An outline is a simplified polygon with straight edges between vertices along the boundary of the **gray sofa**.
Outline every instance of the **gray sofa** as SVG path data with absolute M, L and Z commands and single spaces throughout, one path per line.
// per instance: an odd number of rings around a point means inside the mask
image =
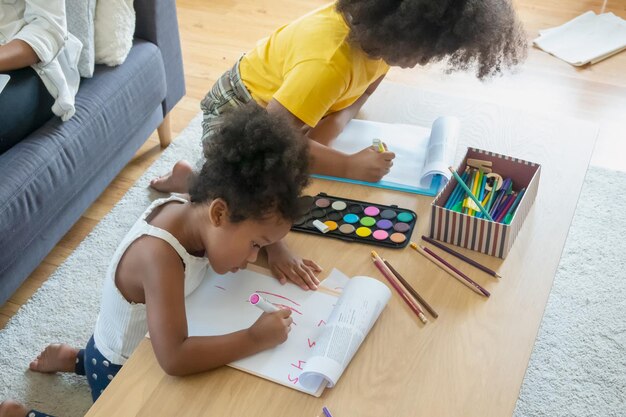
M 158 127 L 162 146 L 169 144 L 169 130 L 167 114 L 185 93 L 183 69 L 175 4 L 175 0 L 136 0 L 134 4 L 137 18 L 134 44 L 125 62 L 116 68 L 97 65 L 93 78 L 82 80 L 76 99 L 76 114 L 67 123 L 55 118 L 0 156 L 0 306 L 7 300 L 134 155 L 138 149 Z

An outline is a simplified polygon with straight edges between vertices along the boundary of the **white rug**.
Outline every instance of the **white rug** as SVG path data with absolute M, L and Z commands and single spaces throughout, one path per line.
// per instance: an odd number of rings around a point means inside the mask
M 515 417 L 547 416 L 554 417 L 577 416 L 626 417 L 626 289 L 626 173 L 591 167 L 587 174 L 551 292 L 514 414 Z
M 626 412 L 624 396 L 626 391 L 626 327 L 622 312 L 626 309 L 625 254 L 626 246 L 621 235 L 626 232 L 624 213 L 626 205 L 626 174 L 592 168 L 588 173 L 532 358 L 515 414 L 520 417 L 541 416 L 625 416 Z M 179 159 L 183 158 L 193 161 L 200 155 L 200 118 L 196 117 L 189 126 L 172 144 L 33 297 L 0 332 L 0 399 L 15 398 L 43 411 L 62 417 L 82 416 L 92 404 L 85 378 L 66 374 L 44 375 L 27 371 L 29 362 L 49 343 L 63 341 L 82 347 L 92 333 L 99 306 L 100 284 L 109 260 L 121 238 L 144 209 L 159 194 L 150 192 L 147 187 L 150 179 L 165 172 Z

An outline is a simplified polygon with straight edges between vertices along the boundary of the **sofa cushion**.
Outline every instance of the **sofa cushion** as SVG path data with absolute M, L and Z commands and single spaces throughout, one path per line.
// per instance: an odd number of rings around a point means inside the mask
M 78 69 L 81 77 L 92 78 L 95 64 L 94 43 L 94 23 L 96 0 L 65 0 L 65 6 L 67 21 L 67 27 L 68 31 L 81 41 L 83 46 L 78 63 Z
M 128 141 L 161 104 L 166 94 L 164 65 L 159 49 L 152 43 L 137 39 L 124 64 L 117 67 L 96 66 L 94 77 L 83 81 L 76 97 L 76 115 L 66 123 L 55 117 L 41 128 L 0 156 L 0 248 L 0 274 L 19 258 L 22 252 L 34 238 L 42 238 L 41 231 L 53 222 L 68 200 L 74 198 L 126 141 Z

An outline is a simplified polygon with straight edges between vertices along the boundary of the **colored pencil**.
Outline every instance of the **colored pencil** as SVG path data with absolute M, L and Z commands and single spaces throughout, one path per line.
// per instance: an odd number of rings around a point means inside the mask
M 455 178 L 464 188 L 469 197 L 476 203 L 478 207 L 483 214 L 488 220 L 493 221 L 495 221 L 493 219 L 471 191 L 470 190 L 460 178 L 458 174 L 452 167 L 449 167 L 449 169 Z
M 397 278 L 396 274 L 391 270 L 388 263 L 382 258 L 378 254 L 375 250 L 372 250 L 371 253 L 372 258 L 375 258 L 381 265 L 386 272 L 388 276 L 392 277 L 397 285 L 402 289 L 407 287 L 403 287 L 401 282 Z M 409 298 L 415 305 L 420 313 L 424 315 L 424 311 L 417 298 L 415 298 L 411 292 Z
M 323 407 L 323 412 L 325 417 L 333 417 L 327 407 Z
M 481 181 L 478 196 L 482 206 L 488 211 L 486 208 L 487 200 L 486 202 L 485 197 L 488 191 L 487 191 L 485 187 L 487 180 L 486 174 L 485 173 L 481 171 Z M 478 213 L 477 212 L 476 217 L 480 218 L 484 217 L 482 213 Z
M 413 296 L 418 302 L 422 304 L 425 308 L 435 319 L 439 316 L 434 309 L 428 304 L 424 298 L 420 296 L 414 288 L 398 273 L 387 260 L 383 259 L 384 263 L 402 284 Z
M 460 203 L 461 203 L 461 207 L 459 211 L 462 211 L 462 206 L 464 198 L 464 191 L 462 187 L 458 184 L 457 183 L 457 188 L 458 188 L 456 193 L 453 197 L 453 200 L 449 208 L 452 209 Z M 467 171 L 463 173 L 462 180 L 467 184 L 470 180 L 470 175 L 469 171 Z
M 485 195 L 483 197 L 481 202 L 486 209 L 488 210 L 487 208 L 487 204 L 489 200 L 491 193 L 491 191 L 486 191 Z
M 485 187 L 487 179 L 486 175 L 481 170 L 481 181 L 479 191 L 479 199 L 482 203 L 482 201 L 484 198 L 487 191 Z
M 494 216 L 495 221 L 498 222 L 502 222 L 503 219 L 509 209 L 514 203 L 517 197 L 518 196 L 511 195 L 507 197 L 509 197 L 503 205 L 502 209 Z
M 490 210 L 490 215 L 494 216 L 500 204 L 506 195 L 506 193 L 511 182 L 510 178 L 506 178 L 503 182 L 503 184 L 501 188 L 498 192 L 496 199 Z
M 443 264 L 461 277 L 470 284 L 477 290 L 485 296 L 487 297 L 491 296 L 489 292 L 474 281 L 461 271 L 449 263 L 443 258 L 438 255 L 430 249 L 426 247 L 422 247 L 423 250 Z
M 492 217 L 495 213 L 505 193 L 503 190 L 504 186 L 503 186 L 501 190 L 497 192 L 495 199 L 495 200 L 490 208 L 489 212 Z
M 497 222 L 497 218 L 498 218 L 504 209 L 504 211 L 508 210 L 509 204 L 513 201 L 515 200 L 516 194 L 512 192 L 508 194 L 504 194 L 492 216 Z
M 403 291 L 401 287 L 392 276 L 390 271 L 387 270 L 383 262 L 379 258 L 372 256 L 372 260 L 377 268 L 378 268 L 383 275 L 396 291 L 424 324 L 428 321 L 424 314 L 421 310 L 411 298 Z
M 443 208 L 451 209 L 456 203 L 460 196 L 461 197 L 463 192 L 462 187 L 458 184 L 457 184 L 454 189 Z M 469 175 L 467 169 L 463 173 L 461 177 L 463 181 L 467 181 L 466 180 Z
M 473 185 L 471 189 L 471 191 L 472 195 L 476 196 L 476 195 L 479 185 L 481 175 L 480 171 L 477 170 Z M 473 216 L 476 214 L 476 209 L 475 211 L 472 207 L 469 211 L 469 214 Z
M 413 242 L 409 245 L 415 250 L 463 284 L 481 296 L 489 297 L 490 293 L 457 269 L 455 268 L 433 252 L 426 248 L 418 245 Z
M 486 207 L 486 209 L 489 213 L 491 208 L 494 201 L 494 198 L 497 192 L 497 188 L 498 182 L 497 178 L 494 178 L 494 181 L 491 192 L 490 192 L 488 201 Z
M 422 238 L 425 241 L 443 250 L 458 258 L 479 269 L 497 278 L 501 278 L 501 276 L 495 271 L 462 254 L 456 251 L 429 237 L 423 235 Z
M 471 216 L 472 210 L 468 208 L 468 204 L 469 198 L 466 191 L 465 190 L 461 184 L 457 184 L 460 185 L 463 191 L 462 193 L 463 207 L 463 212 L 466 214 L 470 214 Z M 469 188 L 473 188 L 475 183 L 475 181 L 477 174 L 477 170 L 471 170 L 471 176 L 469 179 L 468 183 L 464 184 Z
M 510 223 L 517 208 L 526 190 L 525 188 L 522 188 L 518 194 L 513 204 L 509 209 L 505 215 L 502 221 L 506 224 L 510 224 Z

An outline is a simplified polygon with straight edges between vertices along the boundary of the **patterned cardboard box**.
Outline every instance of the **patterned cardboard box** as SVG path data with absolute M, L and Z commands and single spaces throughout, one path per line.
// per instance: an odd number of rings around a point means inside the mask
M 518 191 L 523 187 L 527 188 L 509 225 L 490 221 L 482 218 L 478 218 L 443 208 L 445 203 L 457 184 L 454 178 L 444 187 L 434 200 L 431 207 L 431 218 L 429 234 L 431 238 L 501 258 L 505 258 L 511 248 L 518 233 L 537 195 L 541 166 L 535 163 L 492 152 L 474 148 L 469 148 L 462 162 L 457 168 L 457 173 L 461 174 L 466 167 L 468 159 L 478 159 L 492 161 L 492 171 L 499 174 L 504 178 L 510 177 L 513 182 L 514 190 Z

